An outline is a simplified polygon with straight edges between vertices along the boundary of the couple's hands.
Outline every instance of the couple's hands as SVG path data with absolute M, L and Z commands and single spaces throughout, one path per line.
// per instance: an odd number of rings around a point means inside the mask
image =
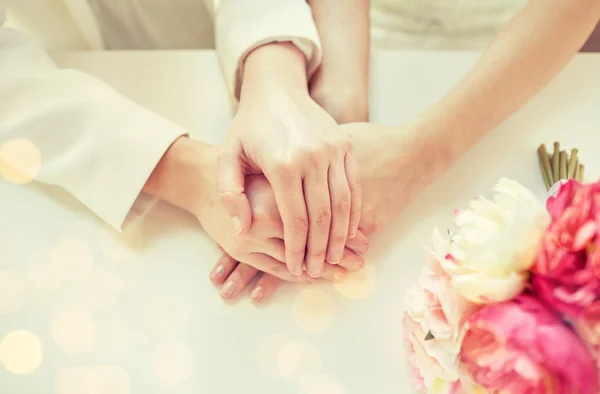
M 361 232 L 369 236 L 375 235 L 386 228 L 402 210 L 427 185 L 430 178 L 425 167 L 417 165 L 425 160 L 427 150 L 420 137 L 424 132 L 424 127 L 420 121 L 416 120 L 401 127 L 390 127 L 364 123 L 355 123 L 342 126 L 343 130 L 353 142 L 360 167 L 361 182 L 364 186 L 362 213 L 359 228 Z M 222 285 L 220 294 L 226 298 L 233 298 L 258 275 L 258 279 L 254 284 L 251 291 L 252 302 L 264 302 L 283 282 L 267 273 L 262 273 L 225 255 L 212 270 L 211 279 L 216 285 Z M 267 209 L 272 220 L 277 217 L 278 213 L 274 198 L 270 201 L 260 200 L 261 209 Z M 261 192 L 266 196 L 273 193 L 266 182 Z M 362 262 L 357 259 L 353 271 L 362 268 Z M 355 255 L 350 255 L 349 259 L 354 259 Z M 235 293 L 230 293 L 230 289 L 235 289 Z
M 248 56 L 245 65 L 239 110 L 232 123 L 229 135 L 219 160 L 219 188 L 222 203 L 232 217 L 234 232 L 244 236 L 254 228 L 257 213 L 251 209 L 247 176 L 253 174 L 264 174 L 272 188 L 276 204 L 282 218 L 284 246 L 277 257 L 286 263 L 290 272 L 301 276 L 305 269 L 311 277 L 321 277 L 326 261 L 334 265 L 340 263 L 347 241 L 357 237 L 361 208 L 361 192 L 357 165 L 348 136 L 339 129 L 333 118 L 310 97 L 308 92 L 304 56 L 290 43 L 275 43 L 258 48 Z
M 220 202 L 220 198 L 217 187 L 217 163 L 218 149 L 214 147 L 206 147 L 202 157 L 203 162 L 199 175 L 202 179 L 199 190 L 191 192 L 198 197 L 194 213 L 206 232 L 214 239 L 221 248 L 237 261 L 241 261 L 259 270 L 270 274 L 284 280 L 299 283 L 311 283 L 315 280 L 304 272 L 299 275 L 294 275 L 287 270 L 285 264 L 285 248 L 283 240 L 284 231 L 283 226 L 271 187 L 265 177 L 257 175 L 249 176 L 246 181 L 246 195 L 253 213 L 253 226 L 242 234 L 236 235 L 232 226 L 223 226 L 228 220 L 229 215 Z M 347 269 L 355 270 L 364 264 L 363 259 L 353 251 L 347 249 L 344 254 L 344 259 L 337 265 L 325 264 L 322 277 L 331 280 L 343 277 Z M 360 253 L 368 247 L 368 242 L 362 234 L 347 245 Z

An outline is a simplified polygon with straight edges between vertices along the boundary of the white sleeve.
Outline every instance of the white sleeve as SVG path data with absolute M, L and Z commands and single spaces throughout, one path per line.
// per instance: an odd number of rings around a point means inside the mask
M 78 71 L 58 68 L 34 41 L 24 33 L 2 26 L 5 20 L 4 11 L 0 5 L 0 118 L 0 147 L 12 141 L 25 139 L 39 150 L 42 162 L 40 171 L 32 175 L 36 181 L 61 187 L 83 203 L 102 219 L 120 231 L 129 218 L 148 212 L 154 199 L 140 193 L 151 173 L 172 142 L 185 133 L 181 128 L 127 99 L 101 81 Z M 13 154 L 0 156 L 0 164 L 26 174 L 32 168 L 18 168 L 25 165 Z
M 293 43 L 306 56 L 308 79 L 314 73 L 321 63 L 322 50 L 320 40 L 312 14 L 311 9 L 305 0 L 221 0 L 215 2 L 216 8 L 215 17 L 216 39 L 216 48 L 230 93 L 237 99 L 239 94 L 243 63 L 247 54 L 254 49 L 269 42 L 288 41 Z

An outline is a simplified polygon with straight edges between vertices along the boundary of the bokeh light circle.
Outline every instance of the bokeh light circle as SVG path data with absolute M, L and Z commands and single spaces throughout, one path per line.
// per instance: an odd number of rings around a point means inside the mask
M 14 374 L 23 375 L 29 374 L 35 371 L 41 365 L 43 358 L 43 351 L 42 344 L 38 337 L 29 331 L 23 330 L 9 332 L 0 343 L 0 361 L 8 371 Z
M 298 340 L 296 341 L 289 341 L 282 346 L 279 350 L 277 360 L 277 368 L 279 376 L 283 378 L 292 380 L 300 384 L 312 381 L 320 374 L 322 366 L 322 358 L 318 349 L 313 345 L 306 341 Z
M 335 282 L 334 287 L 341 295 L 349 299 L 357 300 L 360 299 L 364 299 L 370 296 L 375 289 L 376 279 L 376 272 L 374 268 L 370 266 L 366 266 L 358 272 L 348 273 L 342 282 Z
M 320 289 L 306 289 L 299 294 L 294 301 L 292 307 L 293 318 L 298 327 L 309 333 L 318 333 L 326 331 L 334 321 L 336 312 L 336 305 L 331 295 L 325 291 Z
M 89 367 L 67 367 L 60 370 L 57 375 L 54 386 L 56 394 L 87 394 L 87 384 L 91 370 Z
M 91 352 L 94 347 L 97 336 L 96 328 L 92 319 L 88 311 L 82 308 L 75 307 L 60 311 L 54 318 L 51 323 L 51 333 L 58 348 L 67 354 L 72 355 L 79 355 Z
M 121 366 L 115 365 L 109 365 L 107 366 L 100 366 L 92 369 L 87 380 L 87 394 L 131 394 L 131 379 L 129 375 Z
M 42 164 L 41 154 L 39 149 L 32 141 L 25 139 L 12 139 L 0 146 L 0 175 L 9 182 L 16 184 L 25 184 L 31 182 L 40 172 Z

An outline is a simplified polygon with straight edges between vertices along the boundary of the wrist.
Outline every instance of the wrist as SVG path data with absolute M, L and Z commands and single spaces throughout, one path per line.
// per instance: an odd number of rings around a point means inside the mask
M 153 196 L 168 202 L 196 216 L 208 197 L 208 193 L 215 183 L 218 149 L 211 145 L 193 140 L 186 137 L 179 137 L 165 153 L 153 171 L 145 186 L 143 191 Z
M 305 55 L 290 42 L 276 42 L 263 45 L 255 49 L 248 54 L 243 66 L 241 96 L 257 90 L 263 90 L 266 88 L 276 88 L 288 91 L 304 92 L 308 95 L 306 63 Z

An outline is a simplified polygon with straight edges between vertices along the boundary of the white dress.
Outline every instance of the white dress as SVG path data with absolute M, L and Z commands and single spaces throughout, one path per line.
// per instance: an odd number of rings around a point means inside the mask
M 449 49 L 481 49 L 487 45 L 502 26 L 506 24 L 519 9 L 525 4 L 526 0 L 371 0 L 372 43 L 376 48 Z

